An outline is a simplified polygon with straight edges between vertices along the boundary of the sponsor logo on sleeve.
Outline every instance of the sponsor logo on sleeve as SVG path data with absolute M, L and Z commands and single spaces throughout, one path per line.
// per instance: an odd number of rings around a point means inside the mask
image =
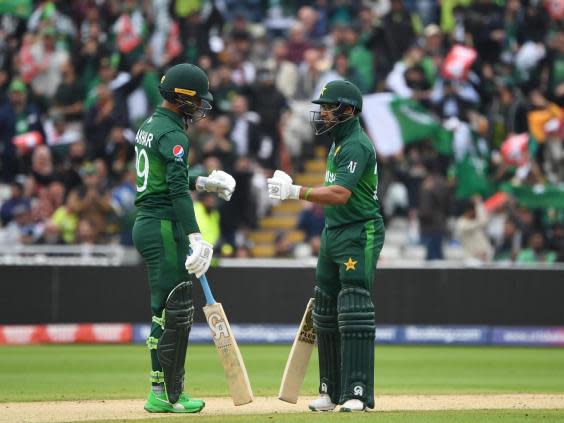
M 180 145 L 175 145 L 173 148 L 173 155 L 174 155 L 176 159 L 182 159 L 184 156 L 184 150 L 182 146 Z

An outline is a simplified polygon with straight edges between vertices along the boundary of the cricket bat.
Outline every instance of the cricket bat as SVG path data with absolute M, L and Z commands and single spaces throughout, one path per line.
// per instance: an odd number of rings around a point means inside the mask
M 315 341 L 316 336 L 314 331 L 312 315 L 314 304 L 314 299 L 310 297 L 299 328 L 293 343 L 286 365 L 282 379 L 278 397 L 280 400 L 295 404 L 297 403 L 299 392 L 303 382 Z
M 206 276 L 204 274 L 199 280 L 205 295 L 207 305 L 202 308 L 211 331 L 212 337 L 214 342 L 224 369 L 229 391 L 235 406 L 247 404 L 253 401 L 253 394 L 245 365 L 235 338 L 230 327 L 228 320 L 221 304 L 216 302 L 210 290 Z

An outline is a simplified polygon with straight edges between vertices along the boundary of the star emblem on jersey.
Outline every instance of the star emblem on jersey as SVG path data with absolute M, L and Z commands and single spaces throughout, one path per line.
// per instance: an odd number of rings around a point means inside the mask
M 182 158 L 184 155 L 184 150 L 182 146 L 180 145 L 175 145 L 173 148 L 173 155 L 177 158 Z
M 343 264 L 347 267 L 346 268 L 345 271 L 354 270 L 356 270 L 356 267 L 355 267 L 358 262 L 353 260 L 352 257 L 349 257 L 348 261 Z

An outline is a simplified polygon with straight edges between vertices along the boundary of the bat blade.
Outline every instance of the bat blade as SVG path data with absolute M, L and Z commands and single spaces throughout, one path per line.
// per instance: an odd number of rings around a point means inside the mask
M 303 382 L 315 341 L 315 333 L 313 325 L 312 315 L 314 303 L 314 299 L 311 297 L 308 303 L 290 352 L 283 375 L 279 392 L 279 399 L 283 401 L 295 404 L 297 403 L 299 392 Z
M 235 406 L 247 404 L 253 401 L 253 394 L 245 365 L 235 338 L 233 334 L 221 303 L 216 303 L 207 305 L 203 308 L 205 316 L 212 333 L 212 337 L 224 369 L 229 391 Z

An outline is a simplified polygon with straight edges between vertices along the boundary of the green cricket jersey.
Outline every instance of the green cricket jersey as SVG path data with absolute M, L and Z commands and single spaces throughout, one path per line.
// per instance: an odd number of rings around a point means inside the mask
M 348 224 L 380 218 L 380 207 L 376 192 L 378 183 L 376 156 L 374 145 L 360 126 L 359 118 L 354 118 L 335 127 L 330 134 L 334 142 L 329 152 L 327 159 L 325 182 L 325 186 L 334 185 L 339 185 L 349 189 L 352 193 L 347 203 L 343 205 L 324 207 L 326 224 L 326 228 L 333 228 Z
M 181 223 L 186 235 L 199 231 L 194 212 L 191 196 L 189 190 L 191 184 L 192 188 L 195 181 L 189 181 L 187 160 L 189 148 L 189 141 L 184 129 L 184 124 L 182 118 L 172 111 L 159 106 L 154 113 L 143 122 L 135 137 L 136 167 L 137 176 L 136 178 L 137 192 L 135 204 L 138 208 L 140 216 L 146 216 L 177 221 Z

